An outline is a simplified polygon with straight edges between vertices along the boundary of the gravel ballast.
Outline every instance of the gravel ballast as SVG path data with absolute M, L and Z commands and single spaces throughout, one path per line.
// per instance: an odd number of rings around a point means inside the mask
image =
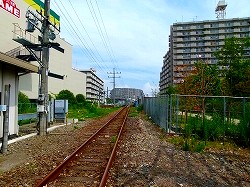
M 146 120 L 142 117 L 130 117 L 127 121 L 125 128 L 125 132 L 122 137 L 123 143 L 119 145 L 117 156 L 110 172 L 110 176 L 107 186 L 204 186 L 250 186 L 250 153 L 249 149 L 236 148 L 233 150 L 207 150 L 203 153 L 198 153 L 186 152 L 166 141 L 160 128 Z M 77 124 L 67 125 L 56 129 L 45 136 L 35 136 L 9 145 L 7 154 L 0 154 L 0 186 L 34 186 L 34 184 L 56 166 L 76 148 L 81 145 L 81 131 L 88 125 L 94 125 L 103 121 L 101 120 L 91 120 Z

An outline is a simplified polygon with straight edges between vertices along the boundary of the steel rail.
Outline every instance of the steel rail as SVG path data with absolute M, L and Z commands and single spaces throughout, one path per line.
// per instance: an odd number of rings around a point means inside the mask
M 80 151 L 81 153 L 82 148 L 84 147 L 92 141 L 96 136 L 99 133 L 111 122 L 124 110 L 128 107 L 124 107 L 118 111 L 115 116 L 110 119 L 99 129 L 87 140 L 78 148 L 69 156 L 67 157 L 55 168 L 44 178 L 35 186 L 38 187 L 42 187 L 49 183 L 50 182 L 54 180 L 59 176 L 61 172 L 67 164 L 73 160 Z
M 115 158 L 116 152 L 118 145 L 122 132 L 124 128 L 125 123 L 127 119 L 129 110 L 127 110 L 127 111 L 120 130 L 116 141 L 114 146 L 110 157 L 107 165 L 105 169 L 105 171 L 102 177 L 99 187 L 105 187 L 106 185 L 109 173 L 109 171 Z

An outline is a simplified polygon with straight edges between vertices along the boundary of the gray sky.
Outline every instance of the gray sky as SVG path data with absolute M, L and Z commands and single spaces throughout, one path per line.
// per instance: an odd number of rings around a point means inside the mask
M 113 88 L 112 79 L 107 77 L 112 77 L 112 74 L 107 74 L 107 72 L 112 72 L 115 67 L 115 72 L 122 73 L 115 75 L 121 77 L 116 79 L 116 87 L 125 87 L 142 89 L 145 94 L 152 95 L 152 91 L 159 88 L 160 71 L 163 64 L 163 57 L 168 49 L 168 38 L 170 26 L 176 22 L 183 22 L 209 20 L 217 19 L 214 11 L 218 1 L 216 0 L 56 0 L 51 2 L 51 7 L 56 13 L 60 15 L 61 23 L 61 37 L 73 45 L 73 67 L 77 69 L 85 69 L 94 68 L 100 78 L 104 80 L 105 87 Z M 227 0 L 226 3 L 228 4 L 226 18 L 250 17 L 250 11 L 249 0 Z

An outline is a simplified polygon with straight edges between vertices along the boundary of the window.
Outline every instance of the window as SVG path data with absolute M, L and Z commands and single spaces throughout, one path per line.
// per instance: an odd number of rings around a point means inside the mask
M 184 46 L 187 47 L 191 46 L 191 43 L 184 43 Z
M 232 38 L 233 36 L 233 34 L 229 34 L 225 35 L 225 38 Z
M 215 34 L 216 34 L 220 31 L 217 29 L 212 29 L 210 32 L 210 33 Z
M 229 27 L 233 25 L 232 24 L 231 22 L 225 22 L 225 26 Z
M 183 25 L 182 28 L 185 29 L 190 29 L 190 26 L 188 25 Z
M 247 33 L 244 33 L 240 34 L 241 39 L 242 38 L 247 37 L 250 35 Z
M 211 29 L 212 28 L 215 28 L 219 26 L 219 24 L 217 23 L 214 23 L 210 24 Z
M 183 32 L 183 35 L 190 35 L 190 32 Z
M 241 21 L 240 24 L 242 26 L 247 25 L 247 22 L 245 21 Z
M 213 40 L 219 39 L 219 36 L 217 35 L 213 35 L 209 38 Z
M 200 25 L 196 25 L 197 30 L 198 29 L 200 29 L 204 28 L 204 25 L 198 24 Z
M 249 31 L 249 28 L 245 27 L 241 28 L 240 27 L 240 31 L 247 32 Z
M 189 41 L 190 39 L 190 37 L 185 37 L 184 36 L 183 41 Z
M 184 47 L 183 52 L 191 52 L 191 49 L 189 48 L 185 48 Z
M 196 46 L 204 46 L 205 44 L 205 42 L 198 42 L 197 41 Z

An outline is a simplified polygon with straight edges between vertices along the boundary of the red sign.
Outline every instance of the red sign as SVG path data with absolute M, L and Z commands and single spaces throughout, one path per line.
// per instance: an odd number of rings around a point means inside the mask
M 14 2 L 11 0 L 0 0 L 0 7 L 7 11 L 8 12 L 19 18 L 20 18 L 20 10 L 15 3 L 16 2 Z

